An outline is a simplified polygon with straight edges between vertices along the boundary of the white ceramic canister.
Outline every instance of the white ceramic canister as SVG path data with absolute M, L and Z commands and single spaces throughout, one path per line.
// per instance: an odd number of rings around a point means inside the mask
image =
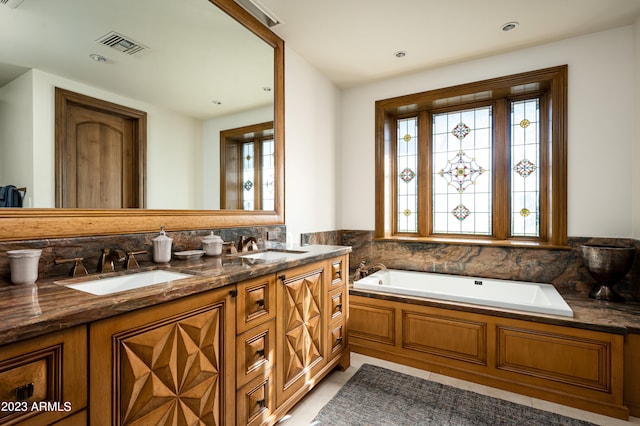
M 42 250 L 40 249 L 23 249 L 21 250 L 16 250 L 6 251 L 10 262 L 11 280 L 12 284 L 31 284 L 35 283 L 38 277 L 38 268 L 39 260 Z
M 171 259 L 171 255 L 172 243 L 173 239 L 167 236 L 164 229 L 164 225 L 161 228 L 160 234 L 152 240 L 153 244 L 153 258 L 154 262 L 159 263 L 168 263 Z
M 209 236 L 204 237 L 202 241 L 202 247 L 205 252 L 207 256 L 218 256 L 222 254 L 223 240 L 220 236 L 214 235 L 212 231 Z

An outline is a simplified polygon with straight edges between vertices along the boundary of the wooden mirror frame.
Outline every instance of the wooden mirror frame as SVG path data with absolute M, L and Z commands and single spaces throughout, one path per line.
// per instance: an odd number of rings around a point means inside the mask
M 208 0 L 215 6 L 221 9 L 264 41 L 274 49 L 274 136 L 276 147 L 276 165 L 275 211 L 213 210 L 146 210 L 134 209 L 112 210 L 99 210 L 36 208 L 23 209 L 13 208 L 0 208 L 0 241 L 22 240 L 97 235 L 107 235 L 151 232 L 159 230 L 162 225 L 169 231 L 205 229 L 284 224 L 284 41 L 276 35 L 240 6 L 232 0 Z

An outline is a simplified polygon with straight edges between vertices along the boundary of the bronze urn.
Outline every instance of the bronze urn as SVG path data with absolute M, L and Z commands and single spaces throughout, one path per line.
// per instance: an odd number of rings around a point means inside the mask
M 583 262 L 591 275 L 599 284 L 589 295 L 594 299 L 618 302 L 624 301 L 624 298 L 612 289 L 612 286 L 624 278 L 631 268 L 635 257 L 635 247 L 629 246 L 598 244 L 586 244 L 581 246 L 581 253 Z

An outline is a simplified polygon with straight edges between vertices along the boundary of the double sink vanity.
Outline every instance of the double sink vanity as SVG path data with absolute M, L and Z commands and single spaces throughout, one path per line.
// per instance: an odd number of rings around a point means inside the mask
M 274 249 L 189 260 L 173 260 L 167 265 L 153 265 L 135 270 L 63 279 L 43 279 L 32 285 L 0 286 L 0 305 L 4 316 L 0 329 L 0 401 L 14 401 L 0 412 L 1 424 L 130 424 L 191 423 L 198 418 L 207 424 L 271 424 L 284 416 L 321 378 L 336 367 L 345 368 L 350 364 L 347 334 L 349 247 L 310 245 L 291 250 Z

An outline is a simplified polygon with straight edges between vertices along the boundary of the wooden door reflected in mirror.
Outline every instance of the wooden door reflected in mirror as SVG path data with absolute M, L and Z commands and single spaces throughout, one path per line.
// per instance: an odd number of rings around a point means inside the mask
M 146 113 L 97 99 L 56 88 L 56 133 L 55 153 L 57 161 L 56 176 L 56 207 L 95 209 L 144 208 L 144 201 L 146 126 Z

